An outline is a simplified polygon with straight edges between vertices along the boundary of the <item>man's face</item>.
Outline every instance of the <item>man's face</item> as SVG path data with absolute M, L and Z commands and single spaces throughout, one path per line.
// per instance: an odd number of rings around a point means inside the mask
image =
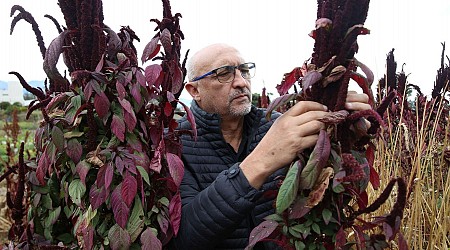
M 195 82 L 198 92 L 198 96 L 193 96 L 201 108 L 209 113 L 218 113 L 222 118 L 229 117 L 237 117 L 245 115 L 250 112 L 251 104 L 251 81 L 243 78 L 239 69 L 235 69 L 235 77 L 233 81 L 224 83 L 219 81 L 219 79 L 213 75 L 204 78 L 196 82 Z M 233 48 L 226 47 L 224 48 L 219 48 L 199 59 L 199 68 L 197 71 L 203 74 L 220 67 L 225 66 L 237 66 L 245 62 L 239 53 Z M 209 59 L 211 63 L 207 63 Z

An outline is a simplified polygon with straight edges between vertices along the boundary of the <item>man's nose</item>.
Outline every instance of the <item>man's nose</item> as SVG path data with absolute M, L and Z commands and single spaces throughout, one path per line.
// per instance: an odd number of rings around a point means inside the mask
M 241 75 L 241 71 L 238 69 L 234 69 L 236 70 L 235 74 L 235 78 L 232 83 L 234 88 L 240 88 L 244 87 L 249 86 L 250 82 L 250 80 L 246 79 Z

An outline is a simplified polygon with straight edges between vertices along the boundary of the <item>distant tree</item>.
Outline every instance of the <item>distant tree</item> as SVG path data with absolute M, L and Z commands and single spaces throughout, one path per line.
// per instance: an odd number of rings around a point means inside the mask
M 10 106 L 12 105 L 8 102 L 0 102 L 0 110 L 5 110 Z
M 258 107 L 258 102 L 260 95 L 259 93 L 252 93 L 252 104 L 257 107 Z

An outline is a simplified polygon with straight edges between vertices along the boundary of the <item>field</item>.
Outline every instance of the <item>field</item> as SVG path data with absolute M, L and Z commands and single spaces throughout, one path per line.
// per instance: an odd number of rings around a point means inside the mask
M 25 149 L 29 151 L 33 157 L 34 153 L 33 137 L 35 129 L 38 127 L 40 117 L 36 115 L 32 115 L 27 121 L 25 118 L 25 111 L 17 114 L 19 129 L 20 127 L 20 132 L 18 135 L 18 143 L 15 145 L 11 144 L 11 148 L 13 152 L 13 155 L 17 155 L 18 144 L 26 139 Z M 2 161 L 0 163 L 0 173 L 3 174 L 5 170 L 5 162 L 8 162 L 7 143 L 11 143 L 12 136 L 8 136 L 9 132 L 4 125 L 8 124 L 12 124 L 12 115 L 7 115 L 0 111 L 0 156 Z M 2 245 L 7 242 L 7 231 L 11 223 L 6 216 L 7 212 L 6 199 L 6 192 L 7 188 L 6 181 L 2 181 L 0 184 L 0 244 Z M 24 138 L 27 132 L 29 132 L 28 138 Z
M 449 153 L 449 141 L 450 127 L 447 123 L 443 126 L 438 123 L 436 117 L 447 116 L 444 112 L 448 112 L 443 104 L 436 104 L 435 112 L 420 114 L 416 112 L 414 121 L 395 122 L 392 115 L 387 117 L 386 126 L 382 129 L 380 137 L 374 143 L 377 149 L 375 156 L 375 167 L 380 174 L 381 186 L 378 190 L 369 189 L 369 200 L 375 201 L 391 178 L 401 176 L 405 179 L 408 186 L 408 197 L 402 225 L 402 233 L 411 249 L 450 249 L 450 201 L 449 194 L 450 190 Z M 29 120 L 25 120 L 25 113 L 18 114 L 20 131 L 18 141 L 23 140 L 26 131 L 32 132 L 25 147 L 31 150 L 33 146 L 33 132 L 39 124 L 39 117 L 33 117 Z M 7 243 L 6 234 L 9 224 L 4 214 L 6 206 L 5 202 L 6 184 L 4 180 L 0 185 L 0 243 Z M 394 192 L 385 204 L 371 216 L 379 216 L 389 213 L 397 199 Z M 6 148 L 7 134 L 4 130 L 0 130 L 0 154 L 3 160 L 6 160 Z M 0 119 L 0 128 L 4 128 L 5 121 Z M 414 124 L 415 128 L 407 127 L 407 122 Z M 394 242 L 391 247 L 395 250 L 397 247 Z

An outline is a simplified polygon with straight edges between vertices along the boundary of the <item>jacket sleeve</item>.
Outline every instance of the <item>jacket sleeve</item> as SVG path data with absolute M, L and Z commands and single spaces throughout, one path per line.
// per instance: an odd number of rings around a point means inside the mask
M 176 249 L 211 249 L 237 227 L 247 216 L 254 207 L 257 199 L 261 196 L 262 192 L 257 190 L 252 187 L 240 169 L 237 163 L 229 169 L 220 173 L 214 182 L 204 190 L 200 190 L 197 182 L 190 171 L 186 169 L 180 189 L 182 200 L 182 215 L 180 228 L 177 237 L 172 240 L 171 244 L 171 248 Z

